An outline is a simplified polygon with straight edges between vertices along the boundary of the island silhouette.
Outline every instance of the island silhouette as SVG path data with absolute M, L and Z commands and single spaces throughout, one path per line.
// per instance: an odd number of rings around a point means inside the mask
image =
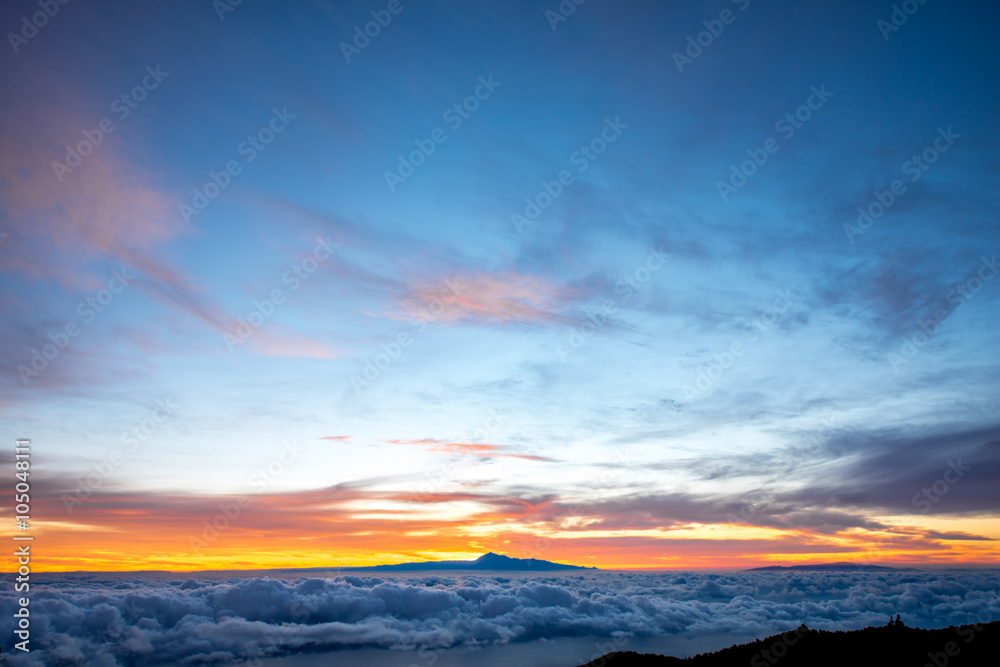
M 489 552 L 473 560 L 467 561 L 429 561 L 346 568 L 342 569 L 373 571 L 397 571 L 402 572 L 419 571 L 462 570 L 489 571 L 532 571 L 597 570 L 598 568 L 557 563 L 538 559 L 520 559 Z

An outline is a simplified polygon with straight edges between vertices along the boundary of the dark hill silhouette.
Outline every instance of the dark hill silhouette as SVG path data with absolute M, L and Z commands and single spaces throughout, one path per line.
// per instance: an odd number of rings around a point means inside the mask
M 374 571 L 424 571 L 447 570 L 478 570 L 501 571 L 547 571 L 595 569 L 587 567 L 563 564 L 536 559 L 519 559 L 489 552 L 472 561 L 433 561 L 382 565 L 343 569 Z
M 898 616 L 886 626 L 845 632 L 811 630 L 802 625 L 797 629 L 750 643 L 733 646 L 716 652 L 683 659 L 666 656 L 628 652 L 610 653 L 579 667 L 792 667 L 887 667 L 994 667 L 1000 663 L 1000 621 L 976 625 L 951 626 L 943 629 L 922 629 L 905 627 Z
M 884 566 L 880 566 L 864 563 L 836 562 L 838 563 L 815 564 L 784 566 L 767 566 L 747 569 L 747 571 L 756 572 L 779 571 L 853 571 L 861 569 L 868 571 L 911 571 L 913 568 L 900 568 Z

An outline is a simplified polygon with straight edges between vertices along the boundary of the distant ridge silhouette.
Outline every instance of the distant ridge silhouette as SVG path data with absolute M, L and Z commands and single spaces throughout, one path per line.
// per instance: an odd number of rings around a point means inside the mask
M 788 570 L 795 571 L 852 571 L 862 569 L 866 571 L 912 571 L 914 568 L 902 568 L 872 565 L 864 563 L 839 562 L 835 563 L 827 563 L 784 566 L 768 566 L 751 568 L 746 571 L 784 571 Z
M 608 653 L 579 667 L 770 667 L 895 667 L 996 667 L 1000 653 L 1000 621 L 974 625 L 951 626 L 943 629 L 922 629 L 905 627 L 898 615 L 885 626 L 844 632 L 813 630 L 801 625 L 797 629 L 750 643 L 733 646 L 713 653 L 701 654 L 686 659 L 652 654 L 640 654 L 632 651 Z
M 556 563 L 537 559 L 518 559 L 490 552 L 470 561 L 431 561 L 371 566 L 342 569 L 374 571 L 425 571 L 448 570 L 529 571 L 592 570 L 597 570 L 597 567 L 587 567 Z

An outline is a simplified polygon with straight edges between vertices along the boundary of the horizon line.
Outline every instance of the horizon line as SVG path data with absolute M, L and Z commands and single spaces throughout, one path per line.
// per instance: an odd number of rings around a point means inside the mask
M 458 562 L 465 563 L 475 562 L 476 559 L 462 561 L 456 560 L 434 560 L 394 562 L 371 565 L 341 565 L 301 567 L 204 568 L 194 570 L 152 569 L 80 570 L 37 570 L 36 574 L 100 574 L 123 573 L 157 573 L 186 574 L 222 572 L 337 571 L 353 571 L 393 565 Z M 838 564 L 852 565 L 849 561 L 833 561 L 829 562 L 750 564 L 739 566 L 696 566 L 624 567 L 580 566 L 570 563 L 557 563 L 553 561 L 543 561 L 560 565 L 569 565 L 590 571 L 611 572 L 630 572 L 745 571 L 771 567 L 792 568 L 798 566 L 826 566 Z M 1000 564 L 989 562 L 974 562 L 958 564 L 895 562 L 887 562 L 877 563 L 858 563 L 856 569 L 862 571 L 871 567 L 903 568 L 922 570 L 1000 569 Z M 508 570 L 477 570 L 481 572 L 512 572 Z M 513 557 L 506 556 L 515 560 L 533 560 Z M 529 570 L 513 572 L 532 574 Z M 468 570 L 456 569 L 455 572 L 465 572 Z

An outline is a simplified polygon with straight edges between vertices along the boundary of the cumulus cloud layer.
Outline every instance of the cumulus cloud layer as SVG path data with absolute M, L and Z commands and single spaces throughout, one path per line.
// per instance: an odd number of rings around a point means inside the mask
M 764 635 L 803 624 L 822 629 L 849 629 L 878 624 L 897 612 L 908 625 L 935 627 L 1000 619 L 1000 570 L 985 571 L 701 574 L 605 572 L 552 576 L 436 576 L 402 577 L 314 576 L 291 579 L 270 577 L 172 580 L 122 575 L 51 575 L 31 589 L 32 653 L 15 657 L 18 665 L 59 665 L 204 664 L 233 662 L 306 652 L 367 646 L 406 650 L 526 641 L 543 637 L 697 635 L 722 633 Z M 13 595 L 0 596 L 0 632 L 12 637 Z

